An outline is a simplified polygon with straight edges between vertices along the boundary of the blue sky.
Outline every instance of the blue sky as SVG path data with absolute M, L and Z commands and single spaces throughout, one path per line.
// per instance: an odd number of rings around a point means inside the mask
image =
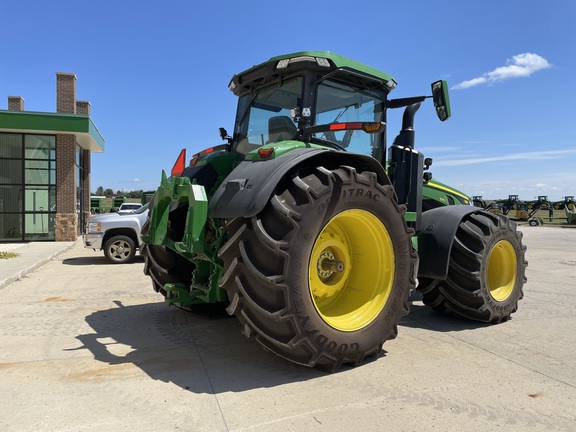
M 156 189 L 162 169 L 169 170 L 182 147 L 190 154 L 219 143 L 218 126 L 232 131 L 237 98 L 226 88 L 232 75 L 276 55 L 305 50 L 330 50 L 387 72 L 399 82 L 391 97 L 403 97 L 428 94 L 430 82 L 446 78 L 451 88 L 452 118 L 443 124 L 437 120 L 431 103 L 424 103 L 416 118 L 416 148 L 435 160 L 431 170 L 434 177 L 467 193 L 493 199 L 516 194 L 526 201 L 543 194 L 555 201 L 566 195 L 576 195 L 576 132 L 575 85 L 576 1 L 552 0 L 546 3 L 529 0 L 487 0 L 482 2 L 442 1 L 307 1 L 275 2 L 262 0 L 197 2 L 168 0 L 162 2 L 103 0 L 96 2 L 60 1 L 43 2 L 24 0 L 4 3 L 1 10 L 3 35 L 0 86 L 0 109 L 7 109 L 7 95 L 23 96 L 26 110 L 55 112 L 55 72 L 71 72 L 77 75 L 77 99 L 91 101 L 91 116 L 106 141 L 105 152 L 92 156 L 92 192 L 99 186 L 116 190 Z M 401 111 L 395 110 L 388 115 L 389 143 L 400 129 Z

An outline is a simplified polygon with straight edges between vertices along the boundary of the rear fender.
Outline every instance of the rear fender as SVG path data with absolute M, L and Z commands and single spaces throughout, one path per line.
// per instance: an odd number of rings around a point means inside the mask
M 342 165 L 352 166 L 362 171 L 371 171 L 377 174 L 379 182 L 383 184 L 390 184 L 388 177 L 381 164 L 374 158 L 358 154 L 322 149 L 307 148 L 292 151 L 278 158 L 267 160 L 243 161 L 226 177 L 215 193 L 209 204 L 208 211 L 208 217 L 215 218 L 251 217 L 261 212 L 269 200 L 276 186 L 289 171 L 300 165 L 311 166 L 323 166 L 329 169 L 334 169 Z
M 418 237 L 418 241 L 419 267 L 418 276 L 435 279 L 446 279 L 447 275 L 451 249 L 456 233 L 461 221 L 470 214 L 483 212 L 482 210 L 473 206 L 459 205 L 449 206 L 441 207 L 427 211 L 422 214 L 422 230 Z

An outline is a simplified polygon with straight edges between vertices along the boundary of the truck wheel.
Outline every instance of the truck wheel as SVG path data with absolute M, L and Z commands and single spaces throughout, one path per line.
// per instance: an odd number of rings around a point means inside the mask
M 461 221 L 455 237 L 451 252 L 447 280 L 435 280 L 425 279 L 421 280 L 418 289 L 423 295 L 423 302 L 438 311 L 457 315 L 479 321 L 497 323 L 507 320 L 517 309 L 518 302 L 523 296 L 523 286 L 526 281 L 525 272 L 526 267 L 525 252 L 526 248 L 522 243 L 522 233 L 517 231 L 515 223 L 504 216 L 486 212 L 482 212 L 469 215 Z
M 136 251 L 135 243 L 131 238 L 123 235 L 118 235 L 112 237 L 105 242 L 104 249 L 104 255 L 109 261 L 115 264 L 122 264 L 131 262 L 134 258 Z
M 228 240 L 219 253 L 224 262 L 224 274 L 219 283 L 227 292 L 230 303 L 228 312 L 239 317 L 245 336 L 253 336 L 267 350 L 298 364 L 321 367 L 332 371 L 344 364 L 358 365 L 365 357 L 378 355 L 385 340 L 396 338 L 398 321 L 408 310 L 407 301 L 410 289 L 416 284 L 414 276 L 417 258 L 411 244 L 412 230 L 407 227 L 404 219 L 405 207 L 397 204 L 392 186 L 379 184 L 375 174 L 370 172 L 357 173 L 353 168 L 345 167 L 332 171 L 321 167 L 303 169 L 283 179 L 265 208 L 256 217 L 235 219 L 228 224 Z

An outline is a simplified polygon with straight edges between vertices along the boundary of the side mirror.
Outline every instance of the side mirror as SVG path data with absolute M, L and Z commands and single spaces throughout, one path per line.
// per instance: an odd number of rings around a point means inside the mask
M 451 115 L 449 95 L 447 82 L 444 80 L 440 80 L 431 84 L 433 101 L 436 111 L 438 118 L 442 121 L 447 120 Z
M 222 140 L 224 140 L 228 141 L 229 145 L 232 141 L 232 137 L 228 135 L 228 133 L 225 128 L 220 127 L 219 129 L 219 133 Z

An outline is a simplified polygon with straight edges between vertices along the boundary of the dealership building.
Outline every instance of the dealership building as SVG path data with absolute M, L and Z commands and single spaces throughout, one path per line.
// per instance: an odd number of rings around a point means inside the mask
M 56 113 L 24 111 L 24 99 L 19 96 L 8 96 L 8 110 L 0 110 L 0 242 L 57 241 L 75 241 L 83 232 L 86 220 L 90 213 L 90 188 L 91 152 L 104 152 L 104 140 L 90 117 L 90 102 L 76 100 L 76 75 L 69 73 L 56 73 Z

